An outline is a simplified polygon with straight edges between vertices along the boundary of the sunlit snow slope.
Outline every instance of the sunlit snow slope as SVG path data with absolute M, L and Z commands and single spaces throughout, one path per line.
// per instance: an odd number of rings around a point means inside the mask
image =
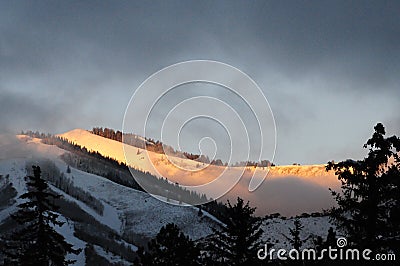
M 261 186 L 255 192 L 249 192 L 248 187 L 250 179 L 256 169 L 252 167 L 224 167 L 211 165 L 202 169 L 203 165 L 191 160 L 179 158 L 167 157 L 161 154 L 150 152 L 148 157 L 144 155 L 147 151 L 131 146 L 125 145 L 125 155 L 122 143 L 102 137 L 81 129 L 76 129 L 59 135 L 74 143 L 93 151 L 97 151 L 101 154 L 125 163 L 128 161 L 130 166 L 143 171 L 147 171 L 157 176 L 163 176 L 173 182 L 177 182 L 182 185 L 198 185 L 205 184 L 214 180 L 225 170 L 227 175 L 233 178 L 241 177 L 237 185 L 225 195 L 223 199 L 234 199 L 239 196 L 248 200 L 257 207 L 257 213 L 262 215 L 268 213 L 279 212 L 284 215 L 292 215 L 307 212 L 321 211 L 334 205 L 334 201 L 328 189 L 339 190 L 340 183 L 333 172 L 325 172 L 325 165 L 287 166 L 277 166 L 269 169 L 257 168 L 257 174 L 261 176 L 268 174 Z M 188 172 L 174 165 L 170 160 L 177 162 L 182 168 L 194 170 Z

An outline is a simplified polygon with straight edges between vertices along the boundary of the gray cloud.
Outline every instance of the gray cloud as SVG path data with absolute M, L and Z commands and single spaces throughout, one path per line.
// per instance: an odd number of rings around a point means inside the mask
M 399 1 L 334 2 L 330 1 L 304 2 L 228 1 L 160 1 L 149 4 L 144 2 L 81 2 L 77 1 L 51 2 L 2 1 L 0 5 L 0 117 L 1 131 L 16 131 L 29 128 L 59 133 L 76 127 L 106 126 L 120 128 L 125 107 L 135 88 L 152 73 L 171 64 L 188 59 L 213 59 L 231 64 L 246 72 L 262 87 L 276 116 L 278 131 L 277 163 L 321 163 L 334 157 L 360 156 L 358 142 L 369 136 L 374 124 L 383 120 L 394 134 L 400 132 L 398 120 L 394 114 L 398 112 L 400 93 L 399 87 L 400 59 L 400 22 L 398 18 Z M 340 150 L 336 154 L 332 149 Z
M 18 133 L 22 130 L 30 129 L 45 132 L 49 127 L 53 128 L 57 128 L 60 124 L 68 122 L 71 123 L 68 119 L 70 117 L 62 115 L 64 109 L 69 109 L 64 106 L 49 102 L 45 97 L 40 97 L 33 99 L 22 94 L 4 92 L 0 92 L 0 99 L 1 113 L 0 117 L 1 133 Z M 59 118 L 64 116 L 64 120 Z

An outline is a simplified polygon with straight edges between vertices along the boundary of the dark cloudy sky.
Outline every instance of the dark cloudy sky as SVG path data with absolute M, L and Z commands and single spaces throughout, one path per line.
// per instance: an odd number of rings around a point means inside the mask
M 0 1 L 0 132 L 14 132 L 29 129 L 58 133 L 79 127 L 89 129 L 94 126 L 105 126 L 120 129 L 125 109 L 134 90 L 151 74 L 164 67 L 182 61 L 194 59 L 211 59 L 231 64 L 251 76 L 259 85 L 267 97 L 275 116 L 278 138 L 275 162 L 282 164 L 297 162 L 304 164 L 321 163 L 334 159 L 358 158 L 363 155 L 362 145 L 371 134 L 373 127 L 378 121 L 383 122 L 390 134 L 400 134 L 400 1 L 252 1 L 84 1 Z

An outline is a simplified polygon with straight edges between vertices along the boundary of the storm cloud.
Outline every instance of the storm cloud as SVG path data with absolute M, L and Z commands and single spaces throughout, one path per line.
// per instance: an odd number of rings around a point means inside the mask
M 323 163 L 329 160 L 363 156 L 362 145 L 371 134 L 373 126 L 378 122 L 384 122 L 389 134 L 399 134 L 400 64 L 400 3 L 396 1 L 322 1 L 314 2 L 272 1 L 155 1 L 148 3 L 143 1 L 115 2 L 67 1 L 63 2 L 45 1 L 1 1 L 0 7 L 0 132 L 14 132 L 29 129 L 58 133 L 79 127 L 89 129 L 94 126 L 105 126 L 120 129 L 125 109 L 134 90 L 150 75 L 162 68 L 178 62 L 194 59 L 211 59 L 231 64 L 251 76 L 259 85 L 267 97 L 275 116 L 278 138 L 276 160 L 278 164 L 303 163 Z

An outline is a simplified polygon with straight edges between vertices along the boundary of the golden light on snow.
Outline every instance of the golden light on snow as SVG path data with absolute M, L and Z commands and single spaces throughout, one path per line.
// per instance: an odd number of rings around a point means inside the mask
M 333 171 L 325 172 L 325 165 L 289 165 L 285 166 L 277 166 L 271 167 L 267 178 L 261 186 L 254 192 L 249 192 L 247 188 L 249 180 L 256 169 L 252 167 L 227 167 L 227 176 L 231 175 L 234 177 L 242 172 L 244 173 L 238 184 L 221 199 L 235 199 L 238 195 L 250 201 L 256 206 L 258 206 L 258 211 L 261 215 L 267 211 L 263 207 L 270 209 L 266 213 L 277 211 L 285 214 L 319 211 L 323 208 L 327 209 L 333 205 L 334 201 L 328 189 L 329 188 L 336 190 L 340 190 L 340 184 Z M 223 171 L 226 167 L 211 165 L 199 171 L 193 171 L 189 173 L 180 169 L 167 160 L 166 155 L 149 152 L 151 159 L 147 159 L 142 153 L 147 151 L 132 146 L 128 156 L 132 156 L 128 160 L 133 163 L 132 167 L 139 170 L 152 173 L 154 175 L 159 176 L 159 172 L 170 181 L 182 185 L 197 185 L 206 183 L 211 181 Z M 122 143 L 95 135 L 85 130 L 80 129 L 76 129 L 65 133 L 58 136 L 65 138 L 89 150 L 97 151 L 101 154 L 115 159 L 121 162 L 125 162 L 124 151 L 123 153 Z M 198 162 L 187 159 L 178 158 L 182 164 L 190 165 L 195 169 Z M 268 169 L 258 168 L 260 175 Z M 152 162 L 156 162 L 153 166 Z

